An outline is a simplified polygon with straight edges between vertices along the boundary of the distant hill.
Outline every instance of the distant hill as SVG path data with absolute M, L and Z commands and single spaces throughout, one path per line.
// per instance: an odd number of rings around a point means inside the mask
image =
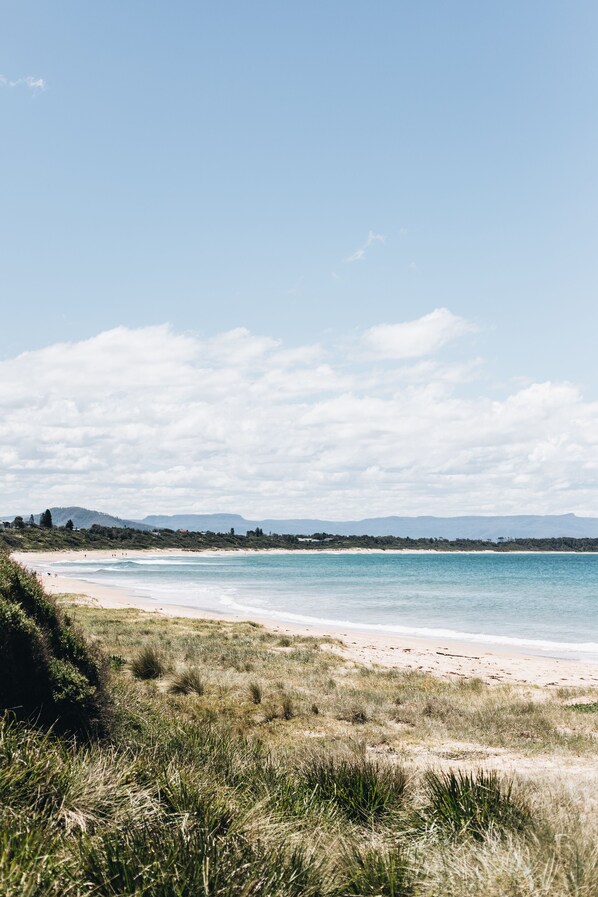
M 64 526 L 69 519 L 73 520 L 74 527 L 78 529 L 88 529 L 95 524 L 111 527 L 126 527 L 147 530 L 153 527 L 134 521 L 125 519 L 105 513 L 76 506 L 63 508 L 59 507 L 50 508 L 53 524 L 57 526 Z M 41 514 L 36 514 L 34 518 L 38 524 Z
M 211 531 L 216 532 L 229 532 L 232 527 L 237 534 L 243 535 L 250 529 L 260 526 L 259 521 L 250 521 L 237 514 L 226 514 L 187 514 L 165 515 L 151 515 L 144 518 L 142 522 L 155 528 L 184 529 L 195 532 Z
M 159 528 L 182 529 L 197 531 L 227 532 L 232 528 L 240 535 L 259 526 L 266 532 L 296 535 L 324 532 L 340 535 L 353 535 L 390 536 L 417 538 L 443 538 L 450 539 L 463 538 L 496 540 L 500 538 L 554 538 L 562 536 L 581 538 L 598 538 L 598 518 L 582 518 L 573 514 L 555 515 L 473 516 L 443 517 L 428 516 L 406 517 L 395 516 L 368 518 L 357 521 L 335 521 L 305 518 L 248 520 L 237 514 L 179 514 L 175 515 L 151 515 L 144 518 L 143 524 Z

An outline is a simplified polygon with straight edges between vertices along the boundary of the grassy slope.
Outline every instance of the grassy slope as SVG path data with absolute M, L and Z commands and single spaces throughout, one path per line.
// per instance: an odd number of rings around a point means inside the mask
M 53 724 L 73 732 L 87 731 L 100 725 L 103 706 L 103 681 L 101 660 L 86 643 L 68 617 L 59 610 L 54 599 L 46 595 L 36 577 L 6 557 L 0 555 L 0 708 L 10 708 L 20 718 L 34 718 L 45 725 Z
M 422 674 L 366 669 L 346 660 L 331 641 L 280 637 L 254 625 L 166 618 L 137 611 L 104 611 L 65 597 L 79 625 L 111 655 L 115 721 L 110 740 L 80 749 L 4 722 L 0 736 L 0 893 L 8 895 L 92 894 L 179 897 L 186 895 L 392 895 L 515 897 L 589 897 L 598 893 L 596 756 L 598 752 L 598 715 L 570 705 L 598 701 L 595 691 L 556 692 L 500 686 L 489 689 L 478 681 L 445 682 Z M 139 668 L 162 673 L 157 679 L 135 680 L 130 671 L 144 648 L 154 655 Z M 478 776 L 479 764 L 502 768 L 498 778 Z M 453 777 L 431 776 L 429 767 L 455 770 Z M 530 773 L 510 781 L 517 764 Z

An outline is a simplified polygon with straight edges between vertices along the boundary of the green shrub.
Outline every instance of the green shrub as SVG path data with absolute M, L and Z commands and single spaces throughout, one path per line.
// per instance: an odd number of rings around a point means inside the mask
M 481 841 L 491 830 L 503 831 L 508 830 L 521 832 L 531 825 L 532 819 L 529 809 L 514 797 L 512 783 L 508 781 L 501 781 L 495 772 L 486 772 L 482 770 L 473 773 L 449 771 L 445 773 L 428 772 L 424 782 L 429 804 L 419 814 L 420 824 L 427 829 L 438 830 L 452 838 L 459 838 L 466 834 Z
M 403 801 L 407 781 L 404 769 L 394 766 L 382 766 L 364 759 L 354 760 L 327 758 L 314 758 L 304 771 L 304 779 L 306 787 L 313 790 L 322 802 L 328 802 L 334 805 L 349 819 L 358 823 L 370 823 L 394 809 L 398 809 Z
M 34 719 L 44 725 L 54 724 L 61 730 L 80 731 L 98 728 L 105 704 L 103 667 L 101 660 L 74 627 L 71 620 L 59 610 L 53 599 L 46 594 L 35 576 L 8 558 L 0 558 L 0 709 L 10 709 L 17 717 Z
M 164 674 L 166 670 L 165 665 L 159 652 L 154 646 L 146 646 L 139 651 L 132 660 L 130 665 L 133 676 L 138 679 L 143 680 L 149 680 L 161 678 Z

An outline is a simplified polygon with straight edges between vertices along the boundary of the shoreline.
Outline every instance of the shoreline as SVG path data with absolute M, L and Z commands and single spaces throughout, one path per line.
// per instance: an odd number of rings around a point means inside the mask
M 253 621 L 276 633 L 338 639 L 344 644 L 328 646 L 351 660 L 367 665 L 376 665 L 387 668 L 410 669 L 447 678 L 479 678 L 490 684 L 507 684 L 549 687 L 598 687 L 598 665 L 587 661 L 521 653 L 455 639 L 404 635 L 350 627 L 341 623 L 329 625 L 280 621 L 255 613 L 229 613 L 184 606 L 134 594 L 125 588 L 94 583 L 68 576 L 45 575 L 39 569 L 50 563 L 90 557 L 102 560 L 125 557 L 132 559 L 149 555 L 179 555 L 184 553 L 180 548 L 142 551 L 91 551 L 13 552 L 12 557 L 36 573 L 50 594 L 81 594 L 96 606 L 111 609 L 130 608 L 168 616 L 218 620 L 225 622 Z M 196 553 L 209 556 L 231 553 L 228 549 L 212 549 Z M 379 549 L 349 549 L 348 552 L 389 553 Z M 266 549 L 278 553 L 294 553 L 279 549 Z M 240 549 L 243 553 L 253 555 L 257 551 Z

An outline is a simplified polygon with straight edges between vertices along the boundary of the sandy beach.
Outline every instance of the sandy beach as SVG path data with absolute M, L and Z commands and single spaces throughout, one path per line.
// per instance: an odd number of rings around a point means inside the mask
M 49 575 L 42 570 L 47 564 L 81 558 L 81 552 L 16 552 L 14 558 L 39 574 L 45 588 L 52 594 L 76 594 L 103 608 L 133 608 L 169 616 L 231 620 L 251 619 L 276 632 L 337 638 L 343 643 L 336 649 L 348 658 L 363 663 L 385 667 L 418 670 L 445 677 L 477 677 L 490 684 L 508 683 L 549 687 L 585 687 L 598 685 L 598 664 L 557 658 L 504 651 L 452 640 L 436 640 L 347 628 L 279 622 L 252 614 L 220 614 L 162 602 L 130 593 L 124 589 L 97 584 L 69 577 Z M 177 548 L 160 552 L 113 552 L 107 551 L 85 552 L 85 556 L 103 560 L 118 557 L 134 558 L 158 554 L 181 554 Z M 221 552 L 211 551 L 203 554 L 214 555 Z

